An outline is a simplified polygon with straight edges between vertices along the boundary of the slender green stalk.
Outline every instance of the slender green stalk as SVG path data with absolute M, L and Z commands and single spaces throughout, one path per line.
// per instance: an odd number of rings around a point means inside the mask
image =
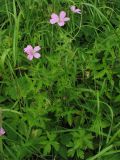
M 105 155 L 103 154 L 105 154 L 114 147 L 112 146 L 114 145 L 111 145 L 105 148 L 97 154 L 96 155 L 92 157 L 87 159 L 88 160 L 96 160 L 97 158 L 101 158 L 101 157 Z

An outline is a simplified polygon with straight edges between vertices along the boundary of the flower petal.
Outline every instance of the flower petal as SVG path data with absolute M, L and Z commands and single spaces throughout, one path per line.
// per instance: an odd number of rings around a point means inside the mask
M 1 136 L 5 134 L 5 131 L 1 126 L 0 131 L 0 136 Z
M 75 6 L 72 6 L 70 7 L 71 11 L 75 12 Z
M 59 18 L 57 14 L 53 13 L 52 13 L 50 21 L 51 24 L 54 24 L 58 22 L 59 20 Z
M 59 26 L 64 26 L 65 22 L 63 21 L 59 22 L 58 23 Z
M 33 56 L 36 58 L 38 58 L 42 56 L 38 53 L 34 53 Z
M 34 46 L 34 52 L 37 52 L 41 49 L 40 46 L 36 46 L 35 48 Z
M 52 13 L 51 16 L 52 19 L 59 19 L 58 15 L 54 13 Z
M 28 47 L 24 48 L 24 52 L 28 54 L 31 54 L 33 51 L 33 47 L 31 45 L 27 45 L 27 46 Z
M 61 11 L 59 17 L 60 15 L 60 21 L 62 21 L 65 17 L 66 16 L 66 12 L 65 11 Z
M 56 22 L 59 22 L 54 19 L 50 19 L 50 23 L 53 24 L 58 23 Z
M 30 62 L 33 58 L 33 55 L 31 54 L 30 53 L 27 57 L 28 60 L 29 58 Z
M 80 9 L 76 9 L 75 12 L 79 14 L 81 14 L 81 10 Z
M 65 17 L 64 20 L 65 21 L 69 21 L 71 19 L 69 17 Z

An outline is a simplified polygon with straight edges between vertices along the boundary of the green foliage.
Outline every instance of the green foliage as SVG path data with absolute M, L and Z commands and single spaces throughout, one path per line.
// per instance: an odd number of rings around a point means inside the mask
M 72 137 L 73 136 L 71 140 L 67 145 L 67 147 L 71 147 L 70 148 L 68 151 L 68 156 L 73 157 L 75 154 L 76 152 L 77 157 L 83 159 L 84 159 L 84 150 L 89 149 L 93 149 L 92 140 L 91 142 L 92 138 L 92 135 L 90 134 L 86 134 L 84 130 L 82 128 L 80 131 L 72 133 Z
M 0 160 L 35 160 L 39 159 L 44 160 L 71 160 L 120 160 L 120 124 L 119 120 L 120 110 L 120 0 L 58 0 L 1 0 L 0 3 L 0 112 L 3 112 L 0 116 L 0 123 L 7 133 L 3 136 L 0 136 Z M 49 24 L 50 17 L 53 12 L 58 13 L 63 10 L 66 11 L 68 17 L 70 17 L 70 21 L 63 27 Z M 41 46 L 41 58 L 30 61 L 26 58 L 26 54 L 22 51 L 28 44 Z M 81 9 L 81 15 L 70 12 L 70 5 L 75 5 Z

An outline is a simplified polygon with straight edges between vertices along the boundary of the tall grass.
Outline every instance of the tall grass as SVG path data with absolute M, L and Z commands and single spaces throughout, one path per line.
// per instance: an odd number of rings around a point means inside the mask
M 79 160 L 119 160 L 120 154 L 120 125 L 119 121 L 120 107 L 119 105 L 120 101 L 120 49 L 120 4 L 119 0 L 110 1 L 104 0 L 40 0 L 1 0 L 0 3 L 0 89 L 0 124 L 6 131 L 5 135 L 0 136 L 0 159 L 11 160 L 35 160 L 39 159 L 46 160 L 68 159 Z M 70 21 L 63 27 L 56 25 L 51 25 L 49 21 L 52 13 L 58 13 L 63 10 L 66 11 L 68 17 L 70 17 Z M 27 58 L 23 50 L 29 43 L 33 46 L 41 45 L 41 58 L 30 61 Z M 81 9 L 81 15 L 70 12 L 70 5 L 74 5 Z

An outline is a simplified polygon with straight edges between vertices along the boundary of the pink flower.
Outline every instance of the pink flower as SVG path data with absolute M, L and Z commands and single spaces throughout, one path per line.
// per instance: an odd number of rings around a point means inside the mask
M 27 53 L 27 57 L 30 61 L 31 60 L 34 58 L 40 58 L 41 57 L 40 53 L 37 52 L 41 49 L 39 46 L 34 47 L 34 49 L 31 45 L 27 45 L 27 46 L 28 47 L 24 48 L 24 52 Z
M 66 16 L 66 12 L 65 11 L 61 11 L 59 15 L 58 15 L 54 13 L 52 13 L 50 21 L 51 24 L 56 24 L 56 23 L 60 26 L 64 26 L 66 21 L 69 21 L 71 19 L 67 17 Z
M 5 131 L 1 126 L 0 131 L 0 136 L 1 136 L 5 134 Z
M 70 8 L 72 12 L 76 13 L 81 14 L 81 10 L 75 7 L 76 6 L 71 6 Z

